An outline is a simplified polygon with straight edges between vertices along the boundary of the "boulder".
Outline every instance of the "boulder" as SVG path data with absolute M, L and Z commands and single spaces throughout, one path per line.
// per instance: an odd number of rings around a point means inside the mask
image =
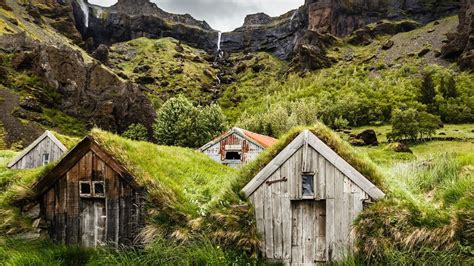
M 135 73 L 145 73 L 149 71 L 150 69 L 151 71 L 151 66 L 147 65 L 140 65 L 136 67 L 135 67 L 133 71 Z
M 431 51 L 431 49 L 426 47 L 427 48 L 424 48 L 420 51 L 419 51 L 417 55 L 419 56 L 417 57 L 423 57 Z
M 100 44 L 95 50 L 92 54 L 93 57 L 101 62 L 105 64 L 108 62 L 109 52 L 109 50 L 107 46 L 103 44 Z
M 150 76 L 142 76 L 137 78 L 136 77 L 135 82 L 141 85 L 146 85 L 155 83 L 155 78 L 154 78 Z
M 379 143 L 378 142 L 377 135 L 375 131 L 371 129 L 368 130 L 366 130 L 352 137 L 352 138 L 351 144 L 353 140 L 353 142 L 359 144 L 359 143 L 364 145 L 363 146 L 371 145 L 374 146 L 378 146 Z
M 256 63 L 257 64 L 252 65 L 252 69 L 254 73 L 258 73 L 264 70 L 265 68 L 266 67 L 262 64 Z
M 384 50 L 388 50 L 391 49 L 394 45 L 394 41 L 392 40 L 388 40 L 382 45 L 382 49 Z
M 396 143 L 394 143 L 390 144 L 390 147 L 393 151 L 401 153 L 413 153 L 407 144 L 398 142 Z
M 40 113 L 42 113 L 42 108 L 39 102 L 36 98 L 29 96 L 28 96 L 22 101 L 21 101 L 19 105 L 24 109 L 30 111 Z

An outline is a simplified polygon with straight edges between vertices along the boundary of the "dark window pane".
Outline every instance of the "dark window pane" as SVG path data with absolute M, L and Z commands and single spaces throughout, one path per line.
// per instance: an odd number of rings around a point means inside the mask
M 96 196 L 104 196 L 105 193 L 104 184 L 103 182 L 95 182 L 94 185 L 94 191 Z
M 86 182 L 81 182 L 80 185 L 80 194 L 86 195 L 90 195 L 91 193 L 91 188 L 90 183 Z
M 45 165 L 49 163 L 49 154 L 45 153 L 44 155 L 43 153 L 42 159 L 43 165 Z
M 226 152 L 226 156 L 225 159 L 228 160 L 241 160 L 241 156 L 239 152 Z
M 302 178 L 302 186 L 303 196 L 313 196 L 314 194 L 314 186 L 313 182 L 314 176 L 312 175 L 303 175 Z

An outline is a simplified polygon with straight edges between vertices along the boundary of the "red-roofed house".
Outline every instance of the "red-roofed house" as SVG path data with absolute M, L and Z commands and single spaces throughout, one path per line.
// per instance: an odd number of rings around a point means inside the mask
M 232 128 L 232 129 L 224 133 L 220 136 L 205 145 L 199 149 L 202 153 L 206 154 L 216 161 L 220 163 L 231 167 L 238 168 L 244 164 L 253 160 L 263 151 L 275 143 L 277 139 L 238 128 Z

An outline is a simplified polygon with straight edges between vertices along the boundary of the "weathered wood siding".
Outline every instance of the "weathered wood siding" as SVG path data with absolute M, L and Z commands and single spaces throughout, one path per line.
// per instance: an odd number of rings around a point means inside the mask
M 217 162 L 234 168 L 238 168 L 247 163 L 255 159 L 264 149 L 257 145 L 253 143 L 234 133 L 230 135 L 206 149 L 202 152 L 207 155 Z M 239 146 L 241 153 L 241 160 L 226 160 L 225 157 L 226 151 L 225 147 L 229 145 L 234 146 Z
M 139 230 L 143 225 L 143 193 L 135 190 L 129 185 L 105 162 L 98 157 L 93 151 L 89 151 L 63 176 L 48 190 L 42 195 L 41 211 L 48 225 L 50 237 L 54 240 L 66 244 L 77 244 L 85 246 L 95 246 L 105 244 L 111 244 L 116 245 L 120 244 L 129 245 L 133 244 Z M 105 181 L 105 198 L 80 198 L 79 181 Z
M 52 162 L 56 161 L 60 159 L 64 153 L 50 138 L 46 137 L 40 142 L 30 151 L 26 154 L 10 168 L 14 169 L 29 169 L 38 167 L 43 165 L 43 154 L 49 154 L 49 161 Z
M 262 250 L 268 259 L 282 261 L 289 263 L 313 263 L 338 259 L 350 250 L 352 238 L 350 234 L 352 222 L 363 209 L 363 201 L 370 198 L 366 193 L 310 146 L 306 145 L 295 151 L 272 175 L 267 182 L 264 183 L 249 197 L 255 207 L 258 232 L 262 235 L 264 244 Z M 314 185 L 315 195 L 309 199 L 302 197 L 302 190 L 301 177 L 304 172 L 314 172 Z M 281 181 L 285 177 L 288 181 Z M 275 183 L 271 181 L 280 181 Z

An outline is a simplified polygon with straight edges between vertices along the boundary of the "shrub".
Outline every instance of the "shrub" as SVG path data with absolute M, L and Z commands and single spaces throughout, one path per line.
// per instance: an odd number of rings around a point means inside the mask
M 174 146 L 193 147 L 193 148 L 201 146 L 224 130 L 225 118 L 220 107 L 213 105 L 204 108 L 198 107 L 194 107 L 192 103 L 184 96 L 180 95 L 167 101 L 159 110 L 156 121 L 153 127 L 154 132 L 154 136 L 160 144 Z
M 424 111 L 419 111 L 414 108 L 410 108 L 404 111 L 397 109 L 393 111 L 392 118 L 392 130 L 387 137 L 391 140 L 395 140 L 398 141 L 407 139 L 412 141 L 419 139 L 428 138 L 435 134 L 436 131 L 441 123 L 440 119 L 436 116 L 428 113 Z
M 128 128 L 122 135 L 123 137 L 128 138 L 133 140 L 142 141 L 147 141 L 148 139 L 148 131 L 146 127 L 141 124 L 131 124 Z

